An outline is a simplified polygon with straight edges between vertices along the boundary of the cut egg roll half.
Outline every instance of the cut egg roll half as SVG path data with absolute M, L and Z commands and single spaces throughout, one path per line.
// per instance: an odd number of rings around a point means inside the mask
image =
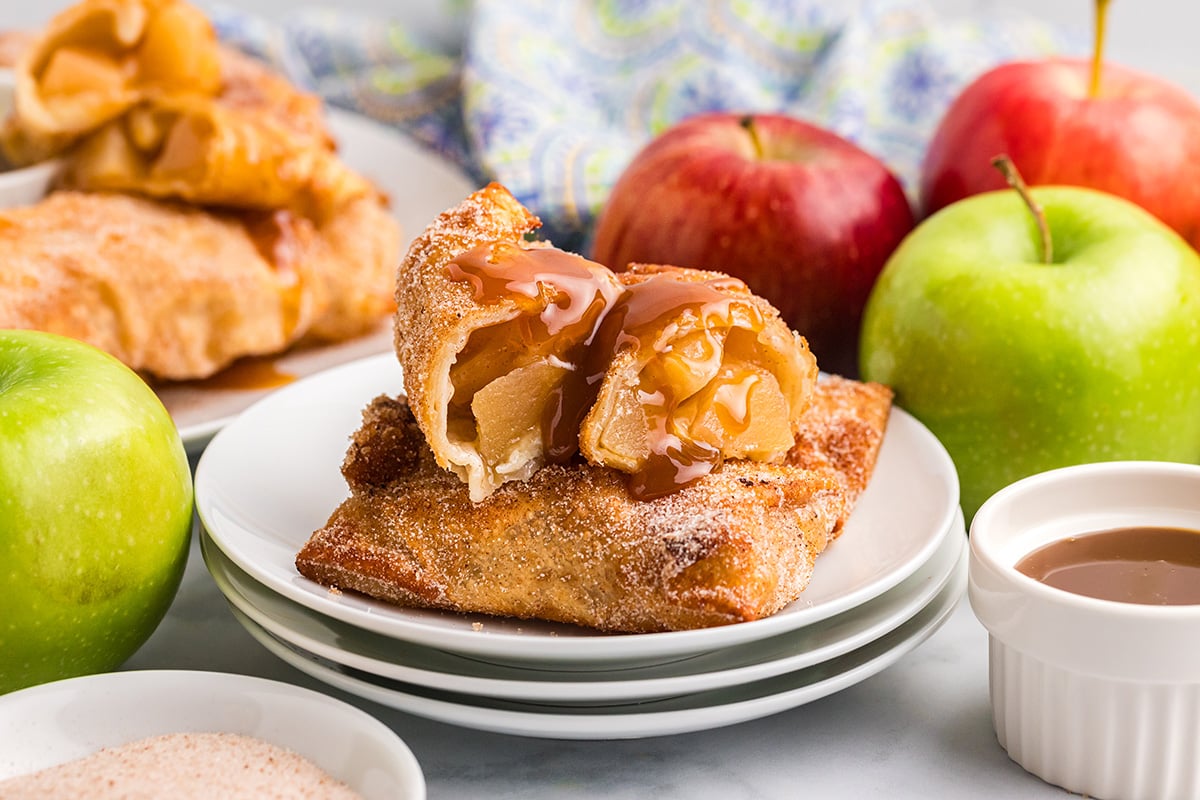
M 438 464 L 458 475 L 468 485 L 471 502 L 480 502 L 505 482 L 526 479 L 548 462 L 569 460 L 578 450 L 578 428 L 593 395 L 582 382 L 584 358 L 607 309 L 623 291 L 615 275 L 605 267 L 569 253 L 525 240 L 541 223 L 500 184 L 490 184 L 440 216 L 413 242 L 397 274 L 396 350 L 403 369 L 408 402 Z
M 671 493 L 715 470 L 725 459 L 747 459 L 763 462 L 780 461 L 793 446 L 799 419 L 811 401 L 818 374 L 816 361 L 803 337 L 790 330 L 770 303 L 755 295 L 741 281 L 720 273 L 666 266 L 635 264 L 618 276 L 625 290 L 606 316 L 592 351 L 605 368 L 596 400 L 580 430 L 580 449 L 590 462 L 630 474 L 629 487 L 634 496 L 647 499 Z

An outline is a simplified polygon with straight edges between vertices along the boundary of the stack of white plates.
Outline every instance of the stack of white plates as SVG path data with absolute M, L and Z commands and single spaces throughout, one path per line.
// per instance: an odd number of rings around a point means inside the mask
M 965 588 L 967 550 L 954 467 L 938 441 L 911 416 L 894 409 L 874 476 L 841 537 L 818 559 L 813 580 L 800 599 L 769 619 L 695 631 L 614 635 L 559 624 L 403 608 L 315 584 L 296 573 L 293 556 L 348 492 L 338 469 L 363 407 L 376 395 L 402 393 L 401 373 L 392 355 L 361 360 L 305 379 L 262 400 L 219 433 L 205 451 L 196 473 L 196 502 L 205 528 L 202 544 L 207 566 L 240 622 L 267 648 L 297 668 L 337 688 L 418 715 L 483 730 L 559 738 L 629 738 L 699 730 L 761 717 L 812 701 L 865 679 L 897 661 L 931 635 L 948 616 Z

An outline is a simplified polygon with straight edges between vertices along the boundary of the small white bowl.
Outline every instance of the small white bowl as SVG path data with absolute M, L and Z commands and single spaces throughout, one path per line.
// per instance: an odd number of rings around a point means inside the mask
M 974 612 L 989 633 L 991 706 L 997 738 L 1013 760 L 1042 779 L 1091 798 L 1200 798 L 1200 605 L 1143 605 L 1090 598 L 1051 587 L 1017 571 L 1014 566 L 1032 550 L 1072 535 L 1138 526 L 1200 529 L 1200 466 L 1154 462 L 1111 462 L 1064 468 L 1026 478 L 998 492 L 981 507 L 971 524 L 968 596 Z
M 0 208 L 28 205 L 34 204 L 46 196 L 57 180 L 63 169 L 62 159 L 54 159 L 22 168 L 6 169 L 3 160 L 0 156 Z M 8 117 L 13 104 L 15 77 L 11 70 L 0 69 L 0 124 Z
M 226 673 L 172 670 L 105 673 L 49 683 L 0 696 L 0 780 L 81 758 L 99 750 L 158 735 L 187 732 L 231 733 L 251 736 L 301 755 L 369 800 L 424 800 L 424 777 L 412 752 L 392 730 L 365 712 L 328 695 L 278 681 Z

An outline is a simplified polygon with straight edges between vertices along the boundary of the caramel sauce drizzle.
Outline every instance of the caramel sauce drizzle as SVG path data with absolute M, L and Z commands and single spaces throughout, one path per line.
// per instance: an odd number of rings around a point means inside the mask
M 542 435 L 548 460 L 553 463 L 567 463 L 578 449 L 578 430 L 599 389 L 598 381 L 593 388 L 582 371 L 584 360 L 606 310 L 623 291 L 603 266 L 571 253 L 551 248 L 522 248 L 512 242 L 485 243 L 452 259 L 446 269 L 451 280 L 469 282 L 476 302 L 489 303 L 512 299 L 527 315 L 518 327 L 524 344 L 533 349 L 544 349 L 556 336 L 571 344 L 549 353 L 553 359 L 569 371 L 565 380 L 553 391 L 542 422 Z
M 601 377 L 615 355 L 625 348 L 651 352 L 653 357 L 671 353 L 674 334 L 682 328 L 703 334 L 703 358 L 688 358 L 700 372 L 717 375 L 721 383 L 714 395 L 718 415 L 744 429 L 748 422 L 749 393 L 758 379 L 754 375 L 722 374 L 723 333 L 736 325 L 735 311 L 749 312 L 756 330 L 763 325 L 757 308 L 729 292 L 748 292 L 744 284 L 735 278 L 721 277 L 698 281 L 687 280 L 673 270 L 663 270 L 629 286 L 606 317 L 596 349 L 602 362 Z M 650 366 L 643 369 L 639 397 L 650 428 L 648 459 L 630 476 L 629 487 L 635 498 L 647 500 L 673 493 L 710 473 L 723 462 L 719 447 L 696 439 L 679 430 L 677 411 L 680 404 L 689 398 L 675 395 L 669 382 Z
M 300 322 L 302 288 L 298 267 L 303 256 L 304 238 L 311 223 L 284 209 L 245 214 L 242 223 L 256 250 L 274 269 L 279 279 L 283 309 L 282 329 L 285 338 L 290 338 L 296 330 Z
M 736 311 L 748 316 L 754 331 L 764 324 L 758 309 L 737 295 L 749 293 L 742 281 L 723 276 L 700 281 L 688 280 L 667 267 L 623 288 L 608 279 L 606 267 L 554 248 L 524 248 L 512 243 L 497 242 L 481 245 L 454 258 L 446 267 L 449 279 L 470 283 L 476 302 L 514 301 L 530 317 L 520 328 L 525 345 L 535 348 L 562 334 L 574 344 L 552 354 L 570 373 L 553 394 L 542 423 L 547 459 L 553 463 L 566 463 L 577 453 L 579 426 L 598 395 L 602 379 L 616 355 L 624 350 L 649 351 L 650 359 L 672 352 L 674 334 L 681 330 L 703 334 L 703 358 L 691 360 L 702 372 L 717 375 L 720 384 L 714 394 L 719 419 L 731 430 L 744 430 L 748 423 L 749 395 L 759 376 L 722 368 L 724 332 L 737 326 Z M 647 500 L 673 493 L 715 470 L 723 460 L 718 446 L 691 438 L 677 426 L 677 407 L 688 398 L 676 396 L 667 382 L 649 365 L 643 369 L 639 397 L 650 428 L 650 457 L 629 477 L 628 486 L 634 498 Z

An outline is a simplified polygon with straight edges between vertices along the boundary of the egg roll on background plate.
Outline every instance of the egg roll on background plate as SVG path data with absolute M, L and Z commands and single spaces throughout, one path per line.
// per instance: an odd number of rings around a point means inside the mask
M 136 370 L 161 379 L 205 378 L 241 356 L 278 352 L 303 337 L 344 338 L 372 328 L 391 308 L 392 276 L 399 249 L 398 224 L 374 198 L 361 198 L 321 225 L 286 212 L 212 212 L 124 195 L 59 191 L 33 206 L 0 210 L 0 327 L 37 329 L 73 337 L 105 350 Z
M 216 34 L 207 18 L 196 8 L 181 0 L 83 0 L 57 15 L 23 52 L 16 65 L 15 112 L 0 130 L 0 145 L 7 160 L 16 165 L 30 164 L 57 155 L 82 137 L 146 99 L 169 94 L 216 95 L 222 82 Z
M 313 219 L 325 219 L 357 197 L 376 195 L 378 191 L 363 177 L 347 167 L 330 147 L 294 134 L 265 114 L 232 110 L 205 97 L 182 96 L 141 104 L 87 136 L 71 154 L 64 178 L 67 184 L 88 191 L 122 191 L 183 200 L 194 204 L 249 208 L 286 208 Z

